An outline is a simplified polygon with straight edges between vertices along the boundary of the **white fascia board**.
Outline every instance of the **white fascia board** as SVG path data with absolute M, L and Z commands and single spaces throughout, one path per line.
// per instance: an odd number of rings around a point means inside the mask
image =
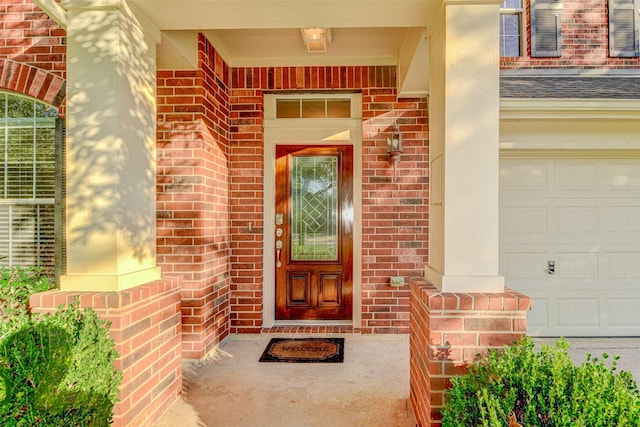
M 605 119 L 610 120 L 640 120 L 640 100 L 632 99 L 627 100 L 621 99 L 509 99 L 502 98 L 500 102 L 500 120 L 564 120 L 571 119 L 582 120 L 586 119 L 593 120 Z
M 59 4 L 54 0 L 33 0 L 33 3 L 37 6 L 63 29 L 67 30 L 67 18 L 65 9 Z

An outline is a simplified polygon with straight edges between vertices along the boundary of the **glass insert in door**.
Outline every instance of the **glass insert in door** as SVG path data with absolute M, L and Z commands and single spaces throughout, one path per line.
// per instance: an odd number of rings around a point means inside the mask
M 338 259 L 338 156 L 294 156 L 292 164 L 292 213 L 291 256 L 292 261 L 334 261 Z

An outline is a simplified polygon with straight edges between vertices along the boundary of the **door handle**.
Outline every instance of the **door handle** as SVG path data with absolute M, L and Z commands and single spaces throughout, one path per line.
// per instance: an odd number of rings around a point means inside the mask
M 277 240 L 276 243 L 276 267 L 279 268 L 282 266 L 281 259 L 281 254 L 282 244 L 283 246 L 282 240 Z

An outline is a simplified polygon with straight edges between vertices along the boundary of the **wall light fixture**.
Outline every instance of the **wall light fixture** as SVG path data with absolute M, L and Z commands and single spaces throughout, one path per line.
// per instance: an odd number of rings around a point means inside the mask
M 403 135 L 400 131 L 397 125 L 396 125 L 391 133 L 387 137 L 387 152 L 389 156 L 389 162 L 393 165 L 394 171 L 394 182 L 396 178 L 396 168 L 399 161 L 404 148 L 403 141 Z

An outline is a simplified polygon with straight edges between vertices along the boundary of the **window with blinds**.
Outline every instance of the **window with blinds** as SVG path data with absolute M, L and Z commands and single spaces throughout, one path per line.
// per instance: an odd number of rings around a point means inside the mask
M 54 227 L 56 127 L 57 109 L 36 100 L 13 94 L 0 92 L 0 173 L 2 177 L 0 184 L 0 265 L 32 265 L 53 268 L 55 255 Z
M 636 57 L 640 56 L 640 0 L 609 0 L 609 55 L 613 57 Z

